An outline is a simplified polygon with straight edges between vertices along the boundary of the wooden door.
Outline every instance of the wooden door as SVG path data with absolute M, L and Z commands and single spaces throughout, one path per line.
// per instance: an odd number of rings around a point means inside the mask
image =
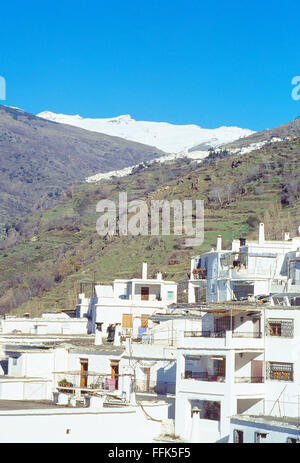
M 252 360 L 251 363 L 251 382 L 253 383 L 258 382 L 262 382 L 263 374 L 263 361 L 259 360 Z
M 141 290 L 141 300 L 149 300 L 149 287 L 142 287 Z
M 87 383 L 88 375 L 87 376 L 88 368 L 88 359 L 80 359 L 80 386 L 83 387 L 87 387 Z
M 115 389 L 118 389 L 119 370 L 119 361 L 112 360 L 111 363 L 111 379 L 114 379 L 115 381 Z
M 217 377 L 224 377 L 225 379 L 226 371 L 226 362 L 225 358 L 221 359 L 215 360 L 215 373 Z
M 148 328 L 148 321 L 149 315 L 147 314 L 142 314 L 141 317 L 141 328 Z
M 132 314 L 123 314 L 122 317 L 122 328 L 132 328 L 132 323 L 133 319 Z

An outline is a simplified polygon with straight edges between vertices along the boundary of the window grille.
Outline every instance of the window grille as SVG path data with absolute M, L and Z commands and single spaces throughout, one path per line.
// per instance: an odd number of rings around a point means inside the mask
M 267 332 L 266 334 L 270 336 L 276 336 L 289 338 L 293 338 L 294 336 L 294 321 L 291 319 L 268 319 L 267 324 Z
M 291 363 L 275 362 L 267 362 L 267 379 L 273 380 L 292 381 L 293 381 L 293 364 Z

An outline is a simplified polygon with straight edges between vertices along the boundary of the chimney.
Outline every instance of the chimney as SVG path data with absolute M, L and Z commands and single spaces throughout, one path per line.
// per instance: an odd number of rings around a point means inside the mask
M 216 250 L 218 251 L 221 251 L 222 249 L 222 236 L 220 235 L 218 235 L 217 240 L 217 246 Z
M 116 324 L 115 333 L 114 341 L 113 345 L 116 346 L 120 346 L 121 344 L 121 335 L 120 324 L 118 323 Z
M 284 235 L 284 240 L 287 241 L 290 239 L 290 233 L 289 232 L 285 232 Z
M 143 262 L 142 267 L 142 279 L 145 280 L 147 279 L 147 263 L 145 262 Z
M 200 418 L 200 410 L 196 407 L 195 406 L 192 410 L 192 426 L 190 438 L 189 442 L 192 443 L 199 443 L 201 437 Z
M 103 344 L 102 337 L 102 332 L 98 330 L 96 330 L 94 344 L 97 345 L 101 345 Z
M 157 274 L 157 280 L 162 280 L 162 274 L 163 273 L 159 272 Z
M 260 223 L 259 225 L 259 229 L 258 244 L 264 244 L 265 239 L 264 230 L 264 223 Z
M 103 338 L 102 327 L 103 323 L 102 322 L 100 323 L 96 322 L 96 326 L 95 337 L 94 344 L 97 345 L 102 345 L 103 343 Z

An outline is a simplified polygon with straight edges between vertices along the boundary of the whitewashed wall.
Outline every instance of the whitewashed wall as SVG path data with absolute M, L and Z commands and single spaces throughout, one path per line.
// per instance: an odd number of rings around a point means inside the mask
M 46 410 L 0 411 L 0 443 L 94 443 L 137 443 L 150 442 L 161 433 L 161 423 L 147 419 L 140 406 L 120 409 L 74 409 Z M 167 404 L 150 404 L 144 407 L 147 413 L 157 419 L 167 419 Z

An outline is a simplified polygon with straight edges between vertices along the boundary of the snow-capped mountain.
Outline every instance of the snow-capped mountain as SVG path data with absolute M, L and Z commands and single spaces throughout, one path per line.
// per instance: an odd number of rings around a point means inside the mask
M 197 151 L 204 151 L 211 147 L 216 147 L 228 143 L 255 133 L 252 130 L 235 127 L 221 127 L 214 129 L 205 129 L 195 125 L 176 125 L 164 122 L 135 121 L 130 115 L 123 115 L 118 117 L 97 119 L 88 118 L 84 118 L 78 115 L 72 115 L 56 114 L 49 111 L 43 111 L 36 116 L 55 122 L 67 124 L 95 132 L 98 132 L 153 146 L 167 153 L 176 153 L 187 152 L 192 148 L 197 147 Z

